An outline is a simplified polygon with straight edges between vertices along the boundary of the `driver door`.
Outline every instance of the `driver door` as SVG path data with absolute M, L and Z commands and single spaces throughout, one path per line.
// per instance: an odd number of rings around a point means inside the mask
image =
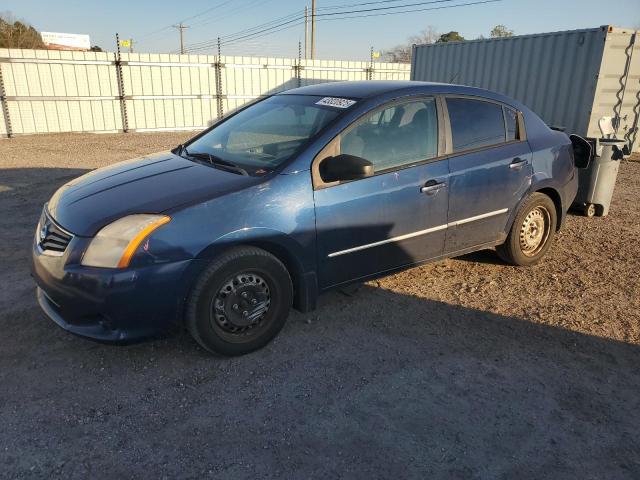
M 324 288 L 385 272 L 438 256 L 443 253 L 447 220 L 448 199 L 447 184 L 449 171 L 447 159 L 438 158 L 438 111 L 435 98 L 423 97 L 381 107 L 357 121 L 327 146 L 314 162 L 314 191 L 320 288 Z M 342 153 L 362 157 L 374 164 L 374 176 L 351 181 L 324 183 L 319 176 L 319 166 L 324 158 Z

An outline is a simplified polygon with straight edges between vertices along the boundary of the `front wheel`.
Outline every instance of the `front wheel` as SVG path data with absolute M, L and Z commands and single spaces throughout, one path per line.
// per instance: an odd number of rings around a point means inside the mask
M 516 216 L 505 243 L 497 247 L 497 252 L 502 259 L 512 264 L 522 266 L 532 265 L 540 261 L 550 246 L 556 230 L 557 218 L 555 204 L 547 195 L 537 192 L 529 197 L 521 207 Z
M 187 301 L 186 308 L 186 324 L 187 328 L 196 341 L 208 351 L 225 355 L 239 355 L 251 352 L 266 345 L 283 327 L 292 305 L 293 289 L 290 276 L 286 268 L 276 257 L 261 249 L 253 247 L 237 247 L 226 252 L 212 262 L 199 277 Z

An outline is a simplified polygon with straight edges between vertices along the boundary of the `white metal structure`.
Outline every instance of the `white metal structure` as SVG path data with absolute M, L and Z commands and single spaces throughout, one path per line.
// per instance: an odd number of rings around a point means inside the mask
M 361 61 L 343 61 L 227 56 L 186 55 L 122 53 L 119 60 L 116 53 L 5 49 L 0 49 L 0 93 L 3 115 L 0 119 L 0 136 L 64 132 L 93 132 L 195 130 L 207 127 L 220 116 L 255 98 L 296 87 L 322 82 L 376 79 L 387 80 L 408 80 L 410 73 L 410 65 Z

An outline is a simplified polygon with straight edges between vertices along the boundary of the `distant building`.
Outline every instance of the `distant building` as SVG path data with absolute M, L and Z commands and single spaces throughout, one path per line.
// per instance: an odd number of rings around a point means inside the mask
M 45 32 L 41 32 L 41 37 L 46 49 L 57 50 L 88 51 L 91 47 L 89 35 L 68 33 Z

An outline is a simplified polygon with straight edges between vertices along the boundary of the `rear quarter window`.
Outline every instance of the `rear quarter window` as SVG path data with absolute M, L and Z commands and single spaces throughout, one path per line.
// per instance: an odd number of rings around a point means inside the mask
M 505 142 L 505 126 L 502 107 L 501 105 L 480 100 L 457 98 L 447 98 L 446 102 L 449 115 L 454 153 L 498 144 Z
M 507 128 L 507 141 L 514 141 L 519 139 L 518 124 L 517 112 L 510 108 L 504 106 L 505 117 L 505 121 Z

